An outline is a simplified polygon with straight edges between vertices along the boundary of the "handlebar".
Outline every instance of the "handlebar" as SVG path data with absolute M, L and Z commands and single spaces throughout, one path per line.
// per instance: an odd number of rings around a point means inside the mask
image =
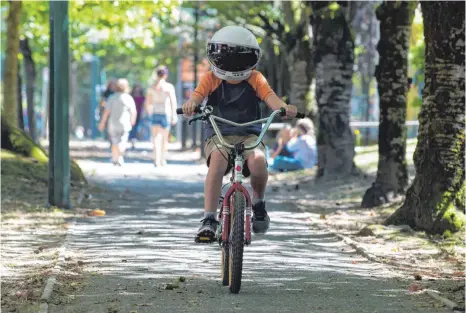
M 201 106 L 197 106 L 194 112 L 197 113 L 202 113 L 202 111 Z M 183 114 L 183 112 L 182 108 L 177 108 L 176 111 L 177 114 L 179 115 Z
M 269 117 L 241 124 L 227 120 L 211 114 L 214 109 L 210 106 L 203 107 L 199 106 L 195 108 L 195 113 L 202 114 L 202 116 L 194 118 L 189 122 L 191 122 L 195 120 L 208 118 L 218 138 L 221 145 L 225 147 L 234 150 L 235 146 L 225 142 L 216 122 L 216 120 L 234 126 L 238 127 L 242 127 L 265 122 L 266 123 L 254 144 L 244 147 L 245 150 L 251 150 L 255 148 L 260 144 L 275 116 L 279 115 L 282 117 L 286 116 L 286 112 L 285 108 L 282 108 L 273 112 Z M 305 113 L 297 113 L 295 118 L 305 118 Z M 179 108 L 176 110 L 177 114 L 183 114 L 182 108 Z

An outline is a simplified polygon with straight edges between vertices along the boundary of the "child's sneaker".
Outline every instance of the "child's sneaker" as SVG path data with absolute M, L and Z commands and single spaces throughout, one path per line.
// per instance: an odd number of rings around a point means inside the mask
M 199 229 L 195 238 L 195 242 L 198 243 L 211 243 L 215 241 L 216 239 L 216 235 L 217 227 L 219 223 L 215 218 L 216 217 L 208 217 L 201 220 L 202 224 L 202 225 Z
M 252 206 L 253 214 L 252 223 L 254 233 L 261 233 L 263 234 L 267 232 L 269 228 L 270 223 L 270 219 L 265 208 L 265 204 L 264 200 L 259 202 Z

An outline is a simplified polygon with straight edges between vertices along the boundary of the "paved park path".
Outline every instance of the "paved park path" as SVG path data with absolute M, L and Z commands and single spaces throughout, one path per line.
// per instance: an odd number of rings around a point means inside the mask
M 408 281 L 381 265 L 372 263 L 355 253 L 353 249 L 331 234 L 310 227 L 307 213 L 300 212 L 293 203 L 285 202 L 282 196 L 268 192 L 267 199 L 271 220 L 270 231 L 264 236 L 254 236 L 252 245 L 245 248 L 242 290 L 238 295 L 230 294 L 227 287 L 222 287 L 220 281 L 220 250 L 218 245 L 196 245 L 192 239 L 202 217 L 203 198 L 203 182 L 207 167 L 196 162 L 197 153 L 170 152 L 168 166 L 158 169 L 153 167 L 148 152 L 149 146 L 143 145 L 131 152 L 124 167 L 114 167 L 109 162 L 109 155 L 105 144 L 90 143 L 74 153 L 92 182 L 110 190 L 109 194 L 116 195 L 99 203 L 105 203 L 106 217 L 79 218 L 69 234 L 66 263 L 67 274 L 59 278 L 51 300 L 50 313 L 66 313 L 165 312 L 169 313 L 188 312 L 200 313 L 217 312 L 268 312 L 377 313 L 386 312 L 447 312 L 440 308 L 433 308 L 427 295 L 412 295 L 407 292 Z

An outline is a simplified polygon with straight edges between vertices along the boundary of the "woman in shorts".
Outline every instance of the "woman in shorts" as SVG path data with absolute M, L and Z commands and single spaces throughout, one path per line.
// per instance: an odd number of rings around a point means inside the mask
M 166 164 L 165 157 L 165 153 L 167 150 L 170 126 L 172 126 L 176 124 L 178 118 L 176 113 L 177 103 L 174 86 L 166 81 L 168 74 L 168 68 L 165 66 L 161 66 L 156 69 L 156 77 L 154 83 L 148 88 L 145 103 L 145 109 L 151 118 L 152 126 L 151 132 L 154 150 L 154 164 L 157 168 Z

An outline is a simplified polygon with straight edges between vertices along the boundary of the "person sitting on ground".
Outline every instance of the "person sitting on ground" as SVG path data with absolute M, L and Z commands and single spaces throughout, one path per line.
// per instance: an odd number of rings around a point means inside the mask
M 279 131 L 277 135 L 277 141 L 274 146 L 272 155 L 269 157 L 272 159 L 276 158 L 278 156 L 291 157 L 292 155 L 290 151 L 288 149 L 286 145 L 289 141 L 291 138 L 291 126 L 289 125 L 285 125 L 284 128 Z
M 114 165 L 121 166 L 124 162 L 123 157 L 124 151 L 125 153 L 129 133 L 133 126 L 135 126 L 137 114 L 135 102 L 129 93 L 129 82 L 125 79 L 117 79 L 116 92 L 109 97 L 98 129 L 102 132 L 105 128 L 108 119 L 108 132 L 111 143 L 112 161 Z
M 307 118 L 299 121 L 291 132 L 291 138 L 286 145 L 287 149 L 291 152 L 292 156 L 291 157 L 279 156 L 275 157 L 271 169 L 275 171 L 291 171 L 303 169 L 312 169 L 315 165 L 317 158 L 317 150 L 313 122 Z

